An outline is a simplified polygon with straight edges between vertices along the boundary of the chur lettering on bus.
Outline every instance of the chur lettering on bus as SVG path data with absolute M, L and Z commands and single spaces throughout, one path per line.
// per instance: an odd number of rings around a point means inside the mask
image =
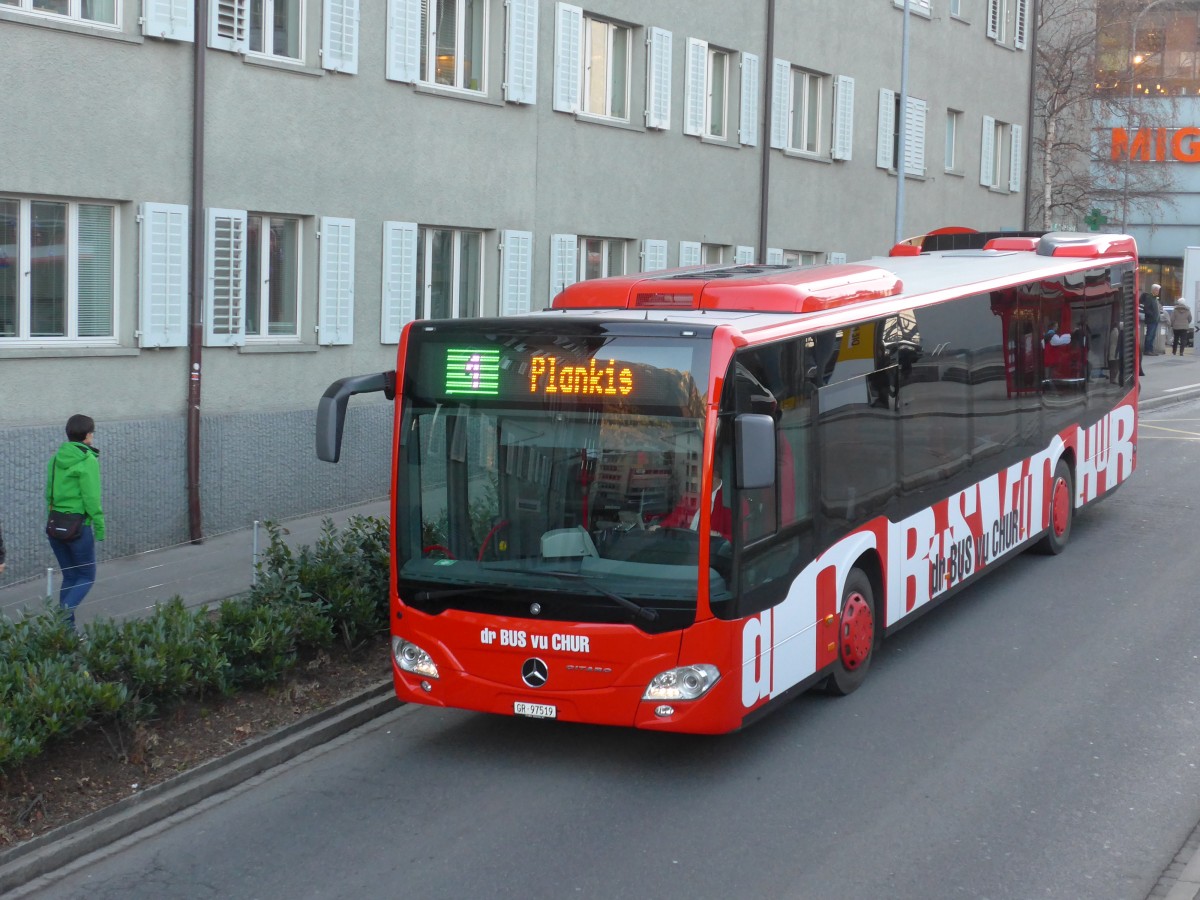
M 742 638 L 742 702 L 747 709 L 800 683 L 832 661 L 828 629 L 823 626 L 831 614 L 836 618 L 846 577 L 863 554 L 874 549 L 884 561 L 887 603 L 883 615 L 886 626 L 892 625 L 1042 533 L 1049 525 L 1049 490 L 1056 466 L 1069 444 L 1057 435 L 1046 449 L 896 523 L 871 523 L 835 544 L 796 577 L 784 602 L 745 621 Z M 1119 406 L 1091 427 L 1075 429 L 1070 436 L 1076 453 L 1074 506 L 1079 507 L 1116 487 L 1133 472 L 1135 416 L 1132 406 Z
M 531 360 L 530 377 L 530 393 L 536 393 L 541 390 L 548 394 L 607 396 L 628 396 L 635 386 L 632 371 L 626 366 L 618 372 L 614 360 L 609 359 L 607 367 L 598 367 L 595 359 L 588 360 L 588 365 L 568 365 L 560 368 L 558 358 L 554 356 L 533 356 Z

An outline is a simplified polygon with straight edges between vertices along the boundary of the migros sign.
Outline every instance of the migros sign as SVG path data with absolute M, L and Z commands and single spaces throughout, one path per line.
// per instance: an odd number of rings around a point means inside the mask
M 1115 126 L 1112 130 L 1112 144 L 1111 157 L 1114 162 L 1125 159 L 1142 161 L 1200 163 L 1200 127 L 1187 127 L 1176 129 L 1162 128 L 1143 128 L 1133 131 L 1132 139 L 1127 129 Z

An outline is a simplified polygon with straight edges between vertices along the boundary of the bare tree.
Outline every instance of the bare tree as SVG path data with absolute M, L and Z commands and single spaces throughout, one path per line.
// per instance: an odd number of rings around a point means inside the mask
M 1099 211 L 1111 226 L 1123 231 L 1135 216 L 1149 220 L 1173 203 L 1171 167 L 1132 159 L 1127 147 L 1114 159 L 1113 126 L 1124 128 L 1127 135 L 1135 135 L 1142 129 L 1172 121 L 1170 97 L 1146 98 L 1137 88 L 1136 56 L 1131 43 L 1148 8 L 1146 0 L 1042 0 L 1037 5 L 1037 40 L 1035 60 L 1030 220 L 1043 229 L 1100 230 Z

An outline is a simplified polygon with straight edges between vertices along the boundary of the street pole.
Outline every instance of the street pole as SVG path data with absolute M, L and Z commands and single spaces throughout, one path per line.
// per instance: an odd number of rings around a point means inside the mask
M 899 109 L 897 115 L 898 140 L 895 167 L 897 174 L 897 190 L 894 235 L 894 244 L 898 244 L 904 239 L 905 167 L 907 102 L 909 43 L 910 0 L 904 0 L 902 36 L 901 75 Z

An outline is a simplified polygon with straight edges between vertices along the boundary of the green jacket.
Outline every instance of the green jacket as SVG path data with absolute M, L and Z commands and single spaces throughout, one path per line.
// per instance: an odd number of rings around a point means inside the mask
M 85 524 L 92 524 L 95 539 L 101 541 L 105 540 L 105 520 L 101 505 L 101 484 L 98 451 L 84 443 L 76 442 L 64 442 L 48 465 L 45 495 L 47 508 L 63 512 L 85 514 Z

